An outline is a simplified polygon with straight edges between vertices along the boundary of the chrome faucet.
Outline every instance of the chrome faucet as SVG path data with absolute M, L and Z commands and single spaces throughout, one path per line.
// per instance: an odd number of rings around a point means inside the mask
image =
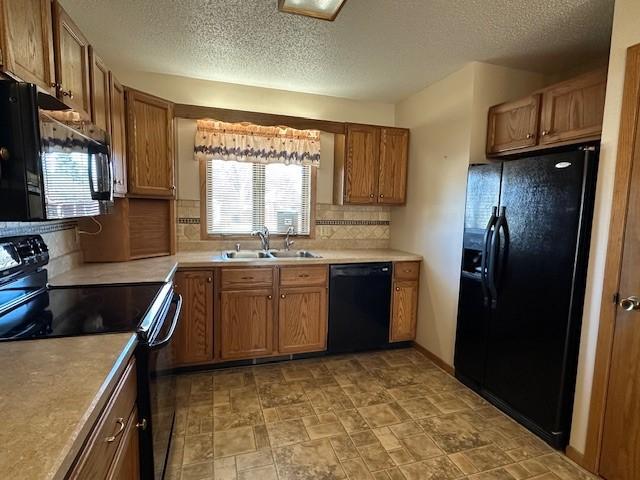
M 251 235 L 254 236 L 258 236 L 260 240 L 261 244 L 262 250 L 267 251 L 269 250 L 270 246 L 270 234 L 268 229 L 265 225 L 262 230 L 257 230 L 252 232 Z
M 290 236 L 295 234 L 295 230 L 293 226 L 289 226 L 287 232 L 286 231 L 286 236 L 284 240 L 284 247 L 285 251 L 289 251 L 291 246 L 296 242 L 294 240 L 290 240 Z

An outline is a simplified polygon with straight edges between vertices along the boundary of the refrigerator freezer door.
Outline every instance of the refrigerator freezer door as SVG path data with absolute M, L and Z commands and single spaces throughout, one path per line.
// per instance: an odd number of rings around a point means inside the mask
M 493 211 L 499 203 L 502 163 L 497 164 L 473 165 L 469 168 L 466 203 L 463 254 L 461 273 L 455 355 L 454 363 L 457 377 L 473 386 L 482 383 L 486 350 L 486 333 L 489 311 L 485 303 L 486 289 L 482 283 L 482 266 L 486 264 L 484 253 L 486 239 L 486 231 Z
M 576 359 L 571 344 L 579 340 L 573 329 L 580 316 L 572 320 L 572 297 L 581 313 L 583 294 L 574 295 L 576 280 L 577 251 L 580 238 L 586 167 L 585 152 L 571 151 L 504 163 L 500 203 L 508 224 L 510 234 L 509 251 L 503 267 L 503 276 L 498 281 L 498 299 L 489 323 L 484 388 L 488 394 L 553 443 L 563 442 L 559 437 L 568 424 L 564 396 L 574 388 Z M 504 242 L 504 238 L 499 238 L 499 249 Z

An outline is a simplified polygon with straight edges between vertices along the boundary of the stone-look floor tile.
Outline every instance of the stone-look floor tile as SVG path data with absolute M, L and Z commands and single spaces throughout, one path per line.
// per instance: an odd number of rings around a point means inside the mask
M 378 444 L 379 442 L 376 436 L 372 430 L 366 430 L 364 431 L 358 432 L 350 434 L 352 440 L 355 446 L 358 447 L 375 444 Z
M 397 400 L 411 400 L 411 399 L 423 397 L 427 394 L 433 393 L 426 384 L 416 384 L 392 388 L 387 391 Z
M 212 480 L 214 475 L 214 465 L 213 461 L 209 462 L 186 465 L 183 467 L 180 479 L 183 480 Z
M 402 446 L 397 438 L 388 427 L 383 427 L 372 430 L 385 450 L 389 451 L 398 449 Z
M 316 439 L 330 437 L 346 433 L 342 426 L 338 421 L 333 423 L 324 423 L 313 425 L 306 426 L 307 432 L 310 439 Z
M 396 425 L 392 425 L 389 427 L 396 437 L 400 439 L 406 437 L 418 434 L 423 432 L 422 428 L 416 423 L 412 421 L 408 421 Z
M 470 480 L 519 480 L 518 477 L 513 476 L 510 472 L 503 468 L 498 469 L 489 471 L 471 475 L 467 478 Z
M 557 453 L 552 453 L 535 459 L 550 470 L 554 474 L 562 480 L 589 480 L 597 478 L 582 470 L 567 458 Z
M 407 400 L 401 400 L 396 402 L 415 420 L 442 414 L 442 412 L 425 397 L 419 397 Z
M 253 426 L 253 430 L 256 444 L 256 449 L 259 450 L 267 448 L 270 448 L 270 442 L 267 429 L 265 425 Z
M 266 408 L 282 406 L 305 402 L 307 399 L 303 388 L 302 387 L 284 383 L 271 383 L 259 386 L 259 394 L 263 409 Z
M 214 388 L 213 383 L 213 376 L 209 374 L 199 374 L 191 377 L 190 388 L 190 394 L 195 394 L 208 392 L 212 392 Z
M 329 439 L 335 453 L 339 460 L 343 460 L 355 458 L 359 457 L 359 453 L 354 444 L 348 435 L 345 434 L 332 437 Z
M 314 415 L 315 413 L 312 406 L 310 402 L 306 402 L 297 404 L 275 407 L 278 414 L 278 417 L 282 420 L 286 420 L 304 417 Z
M 400 441 L 410 454 L 417 460 L 425 460 L 434 457 L 443 455 L 443 453 L 430 438 L 423 434 L 417 434 L 419 435 L 404 438 Z
M 167 460 L 167 464 L 168 468 L 175 467 L 178 469 L 182 466 L 184 462 L 183 460 L 185 439 L 184 437 L 176 436 L 172 436 L 169 454 Z
M 457 468 L 455 464 L 446 457 L 442 456 L 416 463 L 412 463 L 404 466 L 398 467 L 407 480 L 452 480 L 462 477 L 463 473 Z
M 201 393 L 191 394 L 188 399 L 189 405 L 195 406 L 196 405 L 201 405 L 210 406 L 214 404 L 214 392 L 207 392 L 205 393 Z
M 217 480 L 237 480 L 237 475 L 235 459 L 234 457 L 229 457 L 220 459 L 214 461 L 214 478 Z
M 184 446 L 183 465 L 187 465 L 193 463 L 200 463 L 212 460 L 214 457 L 214 448 L 213 435 L 210 433 L 204 434 L 185 437 Z
M 510 457 L 494 445 L 490 445 L 450 455 L 449 457 L 465 474 L 469 474 L 481 472 L 488 470 L 493 469 L 512 463 Z
M 361 456 L 370 470 L 375 471 L 395 467 L 395 463 L 389 455 L 379 443 L 361 447 L 357 447 Z
M 262 467 L 252 470 L 238 471 L 238 480 L 278 480 L 278 478 L 275 467 L 272 465 Z
M 349 395 L 349 396 L 355 407 L 363 407 L 382 404 L 390 403 L 394 401 L 393 397 L 385 390 L 380 390 L 376 392 L 365 392 L 359 391 Z
M 343 468 L 347 475 L 350 480 L 373 480 L 373 477 L 365 465 L 362 459 L 355 459 L 351 460 L 347 460 L 342 462 Z
M 264 424 L 264 419 L 261 411 L 259 410 L 253 411 L 249 410 L 216 415 L 214 413 L 213 426 L 215 431 L 220 431 L 243 427 L 259 425 Z
M 390 478 L 386 471 L 378 471 L 380 472 L 375 472 L 371 475 L 373 475 L 374 480 L 389 480 Z
M 322 439 L 273 449 L 278 473 L 280 480 L 303 480 L 316 478 L 326 480 L 343 479 L 347 478 L 331 446 L 330 441 L 326 439 Z
M 387 452 L 396 465 L 401 465 L 414 462 L 415 458 L 404 448 L 399 448 L 399 449 L 392 451 Z
M 215 458 L 225 457 L 235 455 L 256 451 L 256 445 L 252 427 L 245 427 L 235 429 L 215 432 L 213 436 L 214 444 L 213 450 Z
M 386 474 L 387 474 L 390 480 L 407 480 L 398 468 L 395 468 L 393 469 L 386 470 Z
M 275 365 L 276 366 L 265 365 L 265 366 L 253 367 L 253 373 L 256 384 L 260 386 L 272 383 L 284 383 L 285 379 L 279 366 Z
M 371 428 L 376 428 L 399 423 L 402 421 L 396 414 L 394 410 L 387 404 L 382 404 L 378 405 L 375 405 L 359 408 L 358 411 L 367 422 Z
M 281 420 L 278 414 L 276 406 L 271 408 L 267 408 L 262 410 L 265 423 L 275 423 Z
M 236 466 L 238 471 L 253 469 L 266 466 L 273 464 L 272 452 L 268 449 L 236 456 Z
M 299 419 L 295 419 L 266 425 L 271 446 L 275 448 L 278 447 L 306 441 L 310 439 L 305 428 L 304 423 Z
M 357 410 L 344 410 L 337 413 L 337 417 L 343 425 L 346 431 L 350 433 L 365 430 L 370 428 L 367 423 Z
M 513 460 L 518 461 L 526 460 L 526 459 L 539 456 L 551 452 L 551 448 L 541 440 L 532 436 L 526 436 L 510 440 L 509 446 L 514 448 L 505 449 L 507 453 Z

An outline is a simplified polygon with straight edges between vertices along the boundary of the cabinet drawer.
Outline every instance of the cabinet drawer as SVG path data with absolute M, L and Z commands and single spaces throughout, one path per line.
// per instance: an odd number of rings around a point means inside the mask
M 118 449 L 124 432 L 128 427 L 128 422 L 135 421 L 135 417 L 130 415 L 135 406 L 137 387 L 135 361 L 132 360 L 127 367 L 110 400 L 98 420 L 90 437 L 69 477 L 73 479 L 105 478 Z
M 273 284 L 273 268 L 235 268 L 233 269 L 222 269 L 221 274 L 221 285 L 223 290 L 249 289 L 257 287 L 271 287 Z
M 299 267 L 283 267 L 280 271 L 280 286 L 319 286 L 327 284 L 327 268 L 323 266 L 321 267 Z
M 398 280 L 416 280 L 419 278 L 419 274 L 420 262 L 396 262 L 394 266 L 394 278 Z

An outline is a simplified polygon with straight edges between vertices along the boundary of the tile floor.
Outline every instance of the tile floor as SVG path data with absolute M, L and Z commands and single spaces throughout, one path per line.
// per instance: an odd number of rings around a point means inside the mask
M 457 479 L 480 480 L 578 480 L 594 478 L 474 394 L 414 349 L 404 349 L 371 353 L 327 357 L 185 375 L 179 377 L 179 407 L 168 472 L 169 480 L 250 480 L 329 480 L 333 479 L 370 480 L 444 480 Z

